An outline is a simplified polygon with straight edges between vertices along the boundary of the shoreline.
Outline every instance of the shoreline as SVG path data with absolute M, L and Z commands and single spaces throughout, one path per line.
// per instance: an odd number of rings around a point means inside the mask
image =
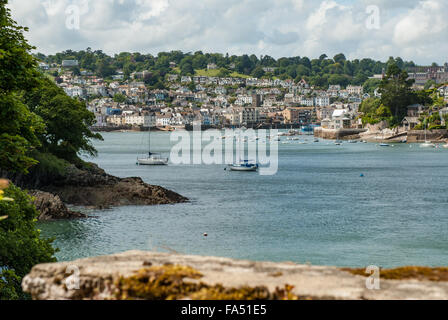
M 365 141 L 369 143 L 391 143 L 416 144 L 420 144 L 425 142 L 425 140 L 419 140 L 417 139 L 410 141 L 408 139 L 398 138 L 390 138 L 378 139 L 371 137 L 382 135 L 379 131 L 378 133 L 371 133 L 368 137 L 356 135 L 351 135 L 340 137 L 336 137 L 337 133 L 335 133 L 330 136 L 323 138 L 321 134 L 299 134 L 295 136 L 311 136 L 325 140 L 333 141 L 338 140 L 345 141 L 354 140 L 361 141 Z M 109 129 L 95 131 L 97 132 L 116 133 L 142 132 L 145 132 L 145 130 L 134 128 L 130 129 L 109 128 Z M 430 138 L 426 141 L 437 144 L 441 144 L 448 143 L 448 137 L 444 137 L 439 139 L 432 139 Z M 172 130 L 167 129 L 155 128 L 151 128 L 151 132 L 172 132 Z M 217 128 L 219 130 L 230 129 L 228 128 Z M 278 129 L 281 130 L 288 130 L 286 129 Z

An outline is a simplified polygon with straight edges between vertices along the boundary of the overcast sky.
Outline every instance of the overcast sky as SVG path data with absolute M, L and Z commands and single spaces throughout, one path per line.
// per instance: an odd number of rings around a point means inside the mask
M 448 61 L 448 0 L 252 0 L 14 0 L 10 0 L 14 18 L 22 25 L 29 27 L 28 39 L 41 52 L 48 54 L 70 49 L 79 50 L 89 47 L 112 54 L 124 51 L 156 54 L 161 51 L 181 50 L 185 52 L 196 51 L 242 54 L 270 55 L 276 58 L 284 56 L 307 56 L 313 58 L 325 53 L 329 56 L 342 52 L 350 59 L 368 57 L 385 61 L 390 56 L 398 56 L 420 64 L 441 63 Z M 76 19 L 66 13 L 74 12 L 73 8 L 79 8 L 79 29 L 76 28 Z

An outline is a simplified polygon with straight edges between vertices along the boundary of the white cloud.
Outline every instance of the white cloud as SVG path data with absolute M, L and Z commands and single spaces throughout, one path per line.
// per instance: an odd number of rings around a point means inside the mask
M 27 0 L 25 7 L 22 0 L 9 0 L 13 15 L 20 24 L 30 27 L 29 40 L 43 53 L 53 53 L 68 49 L 78 50 L 90 47 L 112 54 L 122 51 L 138 51 L 155 54 L 160 51 L 171 50 L 217 52 L 233 54 L 252 53 L 277 57 L 295 55 L 317 57 L 324 52 L 330 56 L 343 51 L 350 58 L 370 57 L 383 60 L 391 56 L 401 56 L 407 60 L 413 60 L 418 63 L 445 62 L 448 47 L 446 43 L 448 6 L 446 0 L 361 0 L 357 1 L 327 0 L 310 1 L 298 0 L 210 0 L 206 1 L 188 0 Z M 65 9 L 70 5 L 78 5 L 81 13 L 79 30 L 70 30 L 65 27 L 66 18 Z M 371 4 L 379 7 L 381 18 L 380 30 L 368 30 L 364 24 L 367 18 L 366 9 Z

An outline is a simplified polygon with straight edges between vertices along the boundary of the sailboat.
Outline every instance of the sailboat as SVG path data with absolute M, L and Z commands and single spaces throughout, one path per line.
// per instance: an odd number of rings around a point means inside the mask
M 242 160 L 240 157 L 239 161 L 234 163 L 230 165 L 229 166 L 230 171 L 257 171 L 259 167 L 259 166 L 256 162 L 247 160 Z M 246 142 L 247 139 L 241 139 L 241 125 L 240 127 L 240 135 L 239 139 L 236 140 L 240 142 L 240 149 L 241 147 L 241 141 Z M 243 155 L 244 153 L 244 143 L 243 145 Z
M 257 171 L 259 166 L 255 163 L 248 160 L 240 160 L 240 162 L 239 163 L 235 163 L 231 165 L 229 165 L 229 169 L 232 171 Z
M 426 118 L 425 120 L 425 142 L 420 145 L 420 147 L 425 148 L 431 148 L 435 147 L 435 144 L 434 144 L 427 140 L 427 127 Z
M 148 150 L 148 157 L 144 158 L 137 158 L 137 164 L 140 165 L 168 165 L 169 159 L 165 157 L 162 157 L 162 155 L 157 153 L 152 153 L 151 150 L 151 127 L 149 127 L 148 134 L 149 139 L 148 140 L 148 145 L 149 143 Z
M 384 142 L 384 133 L 382 129 L 382 139 L 383 143 L 382 141 L 379 145 L 381 147 L 388 147 L 391 145 L 389 144 Z

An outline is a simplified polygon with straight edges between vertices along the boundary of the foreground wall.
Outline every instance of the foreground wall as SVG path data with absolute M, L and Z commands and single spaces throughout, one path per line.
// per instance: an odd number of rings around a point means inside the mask
M 255 262 L 214 257 L 191 256 L 152 252 L 131 251 L 119 254 L 89 258 L 75 261 L 36 265 L 22 282 L 23 289 L 32 295 L 33 299 L 190 299 L 248 299 L 252 298 L 275 299 L 448 299 L 448 282 L 439 282 L 424 280 L 388 280 L 380 279 L 380 290 L 366 289 L 366 276 L 353 274 L 335 267 L 303 265 L 292 263 Z

